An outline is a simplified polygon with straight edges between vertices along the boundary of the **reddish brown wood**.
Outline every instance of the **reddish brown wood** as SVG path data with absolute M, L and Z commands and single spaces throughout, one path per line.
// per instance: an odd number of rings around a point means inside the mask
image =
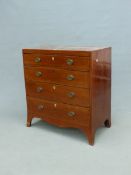
M 82 130 L 85 134 L 90 145 L 94 145 L 95 134 L 95 130 L 92 126 L 91 128 L 91 124 L 89 127 L 82 127 Z
M 48 123 L 56 125 L 60 127 L 69 127 L 80 128 L 86 135 L 88 139 L 90 146 L 94 144 L 95 133 L 97 128 L 101 126 L 110 127 L 111 125 L 111 48 L 64 48 L 66 49 L 61 48 L 57 49 L 23 49 L 24 67 L 26 89 L 27 101 L 27 127 L 31 126 L 32 119 L 35 117 L 40 118 Z M 73 65 L 68 65 L 66 61 L 68 57 L 74 60 Z M 38 63 L 34 62 L 35 56 L 41 57 L 42 61 Z M 76 78 L 70 81 L 67 78 L 68 75 L 72 75 Z M 67 95 L 70 92 L 74 92 L 76 96 L 70 97 Z M 36 72 L 42 72 L 42 76 L 38 77 L 36 76 Z M 73 116 L 69 116 L 69 112 L 73 112 Z M 55 61 L 51 58 L 55 56 Z
M 32 80 L 42 82 L 44 81 L 45 82 L 60 84 L 71 86 L 80 87 L 88 88 L 89 86 L 89 74 L 88 72 L 72 71 L 66 70 L 56 69 L 41 67 L 25 67 L 25 78 L 28 80 Z M 67 77 L 72 75 L 73 77 L 74 75 L 74 79 L 72 80 L 68 80 Z M 39 77 L 36 76 L 37 72 L 41 72 L 43 74 Z
M 83 126 L 85 125 L 87 126 L 89 122 L 89 108 L 80 107 L 71 105 L 65 104 L 59 102 L 55 102 L 39 99 L 37 99 L 29 97 L 27 98 L 28 104 L 28 109 L 32 115 L 32 117 L 45 118 L 54 118 L 62 121 L 66 121 L 70 122 L 71 125 L 75 124 L 75 123 Z M 74 112 L 75 113 L 74 116 L 70 116 L 69 114 L 70 112 Z
M 94 130 L 95 130 L 102 125 L 105 124 L 106 127 L 110 127 L 111 125 L 111 48 L 93 52 L 92 54 L 91 65 L 90 83 L 90 87 L 91 109 L 91 114 L 92 118 L 91 125 Z
M 26 126 L 29 127 L 31 126 L 32 118 L 33 118 L 31 114 L 29 109 L 27 109 L 27 121 Z M 27 103 L 28 105 L 28 100 Z
M 77 55 L 82 56 L 89 56 L 90 58 L 91 53 L 90 51 L 78 50 L 74 50 L 76 51 L 69 49 L 67 49 L 65 53 L 65 50 L 55 49 L 23 49 L 23 54 L 37 54 L 52 55 L 56 55 L 71 56 L 79 56 Z
M 55 55 L 51 55 L 35 54 L 24 54 L 24 65 L 27 66 L 40 66 L 56 68 L 73 70 L 88 71 L 89 69 L 89 61 L 88 57 L 76 56 L 69 56 Z M 67 64 L 70 59 L 72 62 L 72 64 L 71 65 Z M 38 57 L 40 60 L 39 62 L 35 62 L 35 61 Z
M 58 54 L 56 55 L 72 56 L 88 56 L 90 57 L 92 52 L 107 49 L 104 47 L 59 47 L 55 48 L 57 47 L 53 48 L 54 47 L 50 48 L 52 47 L 45 48 L 41 47 L 40 49 L 40 47 L 38 48 L 32 49 L 28 48 L 30 49 L 27 48 L 22 50 L 23 52 L 23 54 L 38 54 L 51 55 Z
M 27 96 L 31 96 L 32 97 L 44 99 L 52 101 L 61 102 L 69 104 L 81 106 L 85 107 L 89 107 L 90 104 L 89 99 L 89 89 L 75 87 L 65 86 L 57 84 L 42 82 L 43 83 L 36 81 L 31 81 L 27 80 L 26 83 L 26 88 Z

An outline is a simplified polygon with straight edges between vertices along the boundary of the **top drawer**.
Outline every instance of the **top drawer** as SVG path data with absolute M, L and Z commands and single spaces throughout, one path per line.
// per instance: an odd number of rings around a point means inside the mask
M 89 57 L 70 56 L 55 55 L 51 55 L 35 54 L 24 54 L 24 65 L 27 66 L 41 66 L 61 68 L 73 70 L 75 70 L 88 71 L 89 69 Z

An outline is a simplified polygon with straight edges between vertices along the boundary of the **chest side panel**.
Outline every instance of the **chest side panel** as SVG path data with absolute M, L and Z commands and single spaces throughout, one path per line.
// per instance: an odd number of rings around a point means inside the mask
M 105 123 L 103 121 L 110 120 L 111 116 L 111 48 L 108 48 L 103 50 L 95 52 L 92 53 L 91 70 L 90 84 L 91 96 L 90 95 L 91 101 L 91 109 L 92 123 L 95 129 Z

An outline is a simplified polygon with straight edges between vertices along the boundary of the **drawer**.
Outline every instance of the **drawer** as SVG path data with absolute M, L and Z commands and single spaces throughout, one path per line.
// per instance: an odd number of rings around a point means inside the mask
M 61 68 L 73 70 L 75 70 L 88 71 L 89 69 L 89 57 L 70 56 L 55 55 L 51 55 L 35 54 L 24 54 L 24 65 L 27 66 L 41 66 Z
M 49 101 L 32 98 L 29 98 L 28 96 L 27 101 L 28 109 L 32 116 L 35 117 L 43 118 L 43 119 L 47 117 L 69 122 L 74 123 L 82 124 L 87 126 L 89 122 L 90 115 L 89 110 L 89 108 L 80 107 L 72 106 L 74 105 L 69 105 L 61 103 L 57 103 Z
M 38 98 L 42 98 L 48 100 L 56 101 L 65 103 L 75 105 L 88 107 L 89 105 L 89 89 L 66 86 L 56 84 L 48 83 L 43 83 L 31 81 L 26 81 L 26 90 L 27 96 L 35 97 Z
M 89 72 L 85 72 L 73 71 L 67 70 L 55 69 L 40 67 L 25 67 L 25 76 L 26 80 L 32 80 L 42 82 L 48 82 L 52 83 L 61 84 L 72 86 L 81 87 L 85 87 L 85 88 L 89 87 Z

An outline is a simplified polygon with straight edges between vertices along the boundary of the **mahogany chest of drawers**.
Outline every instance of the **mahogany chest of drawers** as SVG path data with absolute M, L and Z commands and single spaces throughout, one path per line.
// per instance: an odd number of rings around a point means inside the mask
M 32 119 L 35 117 L 52 124 L 56 125 L 60 127 L 72 127 L 81 129 L 86 135 L 88 139 L 90 146 L 94 144 L 95 131 L 99 126 L 111 127 L 111 48 L 99 48 L 91 47 L 83 48 L 69 48 L 47 49 L 23 49 L 23 53 L 24 71 L 26 91 L 27 103 L 27 127 L 31 126 Z

